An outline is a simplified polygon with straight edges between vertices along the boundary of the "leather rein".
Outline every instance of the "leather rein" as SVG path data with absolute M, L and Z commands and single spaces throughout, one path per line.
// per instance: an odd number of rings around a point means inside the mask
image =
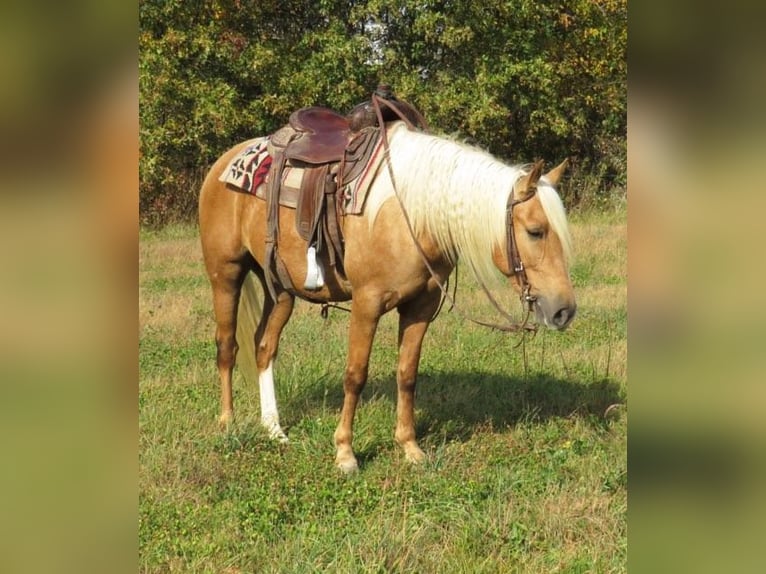
M 487 298 L 495 308 L 508 322 L 507 324 L 497 324 L 471 318 L 460 311 L 444 284 L 440 281 L 416 238 L 412 224 L 397 189 L 390 157 L 390 150 L 381 105 L 387 107 L 403 120 L 410 130 L 416 128 L 397 106 L 395 101 L 373 93 L 372 102 L 379 124 L 386 153 L 386 164 L 394 192 L 402 210 L 410 234 L 426 267 L 442 293 L 442 298 L 449 300 L 452 307 L 465 319 L 476 324 L 505 332 L 536 332 L 538 328 L 537 324 L 529 324 L 529 318 L 536 299 L 531 293 L 531 285 L 528 279 L 525 268 L 521 260 L 515 236 L 513 220 L 513 207 L 528 200 L 535 195 L 534 191 L 523 199 L 513 199 L 513 188 L 506 204 L 506 223 L 508 267 L 518 281 L 522 291 L 521 298 L 526 305 L 526 310 L 522 323 L 517 323 L 513 317 L 502 308 L 483 282 L 479 282 Z M 425 126 L 425 119 L 421 125 Z

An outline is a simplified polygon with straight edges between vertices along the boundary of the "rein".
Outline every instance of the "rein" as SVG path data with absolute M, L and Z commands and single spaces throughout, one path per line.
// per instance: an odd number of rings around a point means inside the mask
M 522 294 L 521 298 L 527 303 L 526 311 L 522 323 L 515 323 L 513 317 L 502 308 L 483 282 L 478 281 L 489 301 L 509 324 L 498 324 L 471 318 L 461 311 L 445 286 L 438 278 L 423 249 L 417 240 L 411 221 L 397 189 L 390 157 L 390 149 L 382 113 L 381 105 L 386 106 L 405 122 L 409 129 L 414 129 L 414 125 L 405 116 L 393 100 L 383 97 L 376 92 L 372 96 L 372 102 L 381 131 L 384 146 L 386 153 L 386 165 L 393 189 L 400 206 L 410 234 L 423 262 L 442 293 L 442 303 L 433 318 L 435 318 L 442 306 L 444 299 L 449 300 L 451 307 L 464 319 L 478 325 L 505 332 L 529 332 L 536 333 L 538 326 L 528 322 L 536 298 L 530 294 L 531 287 L 518 251 L 513 224 L 513 207 L 532 198 L 534 193 L 523 199 L 513 200 L 513 193 L 509 196 L 506 207 L 507 251 L 509 268 L 520 283 Z

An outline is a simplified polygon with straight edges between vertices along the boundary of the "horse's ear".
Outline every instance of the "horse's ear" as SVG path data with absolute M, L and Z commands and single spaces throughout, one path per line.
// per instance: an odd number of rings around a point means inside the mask
M 547 173 L 543 176 L 550 182 L 551 185 L 556 186 L 559 182 L 564 172 L 567 167 L 569 162 L 567 157 L 563 162 L 556 167 L 552 169 Z
M 542 175 L 544 164 L 544 160 L 538 160 L 533 166 L 529 174 L 520 179 L 515 190 L 515 197 L 519 200 L 525 200 L 530 194 L 535 193 L 537 187 L 537 183 Z

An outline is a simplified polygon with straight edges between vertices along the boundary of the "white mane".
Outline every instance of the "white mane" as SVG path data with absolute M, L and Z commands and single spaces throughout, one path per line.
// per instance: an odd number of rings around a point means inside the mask
M 470 268 L 478 280 L 488 285 L 502 276 L 493 263 L 492 255 L 493 247 L 497 245 L 506 252 L 506 202 L 516 180 L 527 173 L 525 166 L 509 166 L 500 162 L 484 151 L 452 140 L 408 130 L 401 124 L 389 130 L 390 155 L 397 191 L 417 235 L 425 233 L 432 237 L 450 260 L 454 263 L 458 258 Z M 543 177 L 538 184 L 538 195 L 549 222 L 551 230 L 559 236 L 567 262 L 571 254 L 571 238 L 563 205 L 554 188 Z M 374 185 L 367 200 L 367 208 L 372 226 L 382 204 L 394 196 L 384 159 L 376 183 L 385 181 L 386 185 Z

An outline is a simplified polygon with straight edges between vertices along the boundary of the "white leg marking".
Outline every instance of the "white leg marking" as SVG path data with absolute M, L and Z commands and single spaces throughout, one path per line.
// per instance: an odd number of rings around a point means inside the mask
M 270 438 L 278 440 L 281 442 L 287 442 L 288 438 L 281 429 L 275 394 L 273 372 L 273 361 L 270 361 L 267 367 L 259 373 L 259 381 L 261 412 L 261 424 L 266 428 L 269 433 Z

